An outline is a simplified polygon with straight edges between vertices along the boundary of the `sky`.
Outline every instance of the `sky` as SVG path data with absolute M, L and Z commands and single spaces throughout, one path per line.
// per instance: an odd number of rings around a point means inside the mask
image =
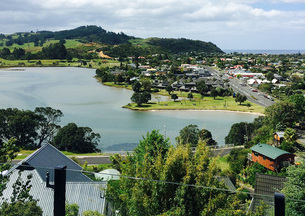
M 190 1 L 184 0 L 71 0 L 1 0 L 0 13 L 0 33 L 6 34 L 45 30 L 55 31 L 72 29 L 83 25 L 97 25 L 108 31 L 117 32 L 123 32 L 128 35 L 143 38 L 155 37 L 166 38 L 185 38 L 215 43 L 221 50 L 305 50 L 305 0 L 194 0 Z

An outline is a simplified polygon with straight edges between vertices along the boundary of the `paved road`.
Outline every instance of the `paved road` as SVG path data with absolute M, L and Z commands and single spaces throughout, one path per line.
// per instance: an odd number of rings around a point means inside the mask
M 95 165 L 104 164 L 108 164 L 112 163 L 110 160 L 110 155 L 105 155 L 101 156 L 76 156 L 76 158 L 81 162 L 79 163 L 84 164 L 87 160 L 88 165 Z M 243 148 L 243 146 L 236 146 L 234 147 L 229 147 L 223 148 L 211 149 L 213 156 L 224 156 L 230 154 L 231 150 L 235 148 Z M 11 163 L 16 164 L 21 161 L 19 160 L 15 160 Z M 121 154 L 121 156 L 125 156 L 127 155 Z M 120 152 L 119 153 L 120 155 Z
M 260 92 L 253 92 L 250 88 L 249 86 L 242 86 L 240 80 L 233 78 L 234 79 L 229 79 L 229 75 L 225 74 L 223 74 L 217 70 L 214 69 L 209 67 L 206 67 L 212 75 L 213 76 L 218 79 L 222 79 L 223 80 L 228 79 L 229 81 L 230 86 L 231 86 L 235 93 L 239 93 L 247 96 L 247 100 L 254 103 L 264 107 L 266 107 L 270 106 L 275 103 L 275 102 L 268 99 L 263 96 L 264 94 Z M 222 77 L 219 75 L 223 75 Z

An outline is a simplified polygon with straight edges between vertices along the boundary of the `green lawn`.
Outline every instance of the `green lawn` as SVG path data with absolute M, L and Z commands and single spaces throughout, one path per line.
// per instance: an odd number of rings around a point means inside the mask
M 69 156 L 99 156 L 103 154 L 101 153 L 76 153 L 65 151 L 61 151 L 64 155 Z M 33 152 L 37 150 L 21 150 L 18 154 L 16 158 L 14 159 L 19 160 L 21 160 L 25 158 L 29 155 L 33 153 Z
M 247 102 L 240 104 L 235 102 L 235 99 L 232 97 L 216 97 L 216 100 L 212 97 L 205 97 L 201 99 L 197 97 L 190 101 L 186 98 L 180 100 L 172 101 L 174 100 L 168 101 L 161 101 L 163 102 L 154 101 L 147 104 L 143 104 L 143 105 L 139 107 L 134 103 L 124 106 L 124 108 L 129 108 L 129 109 L 145 111 L 150 110 L 216 110 L 235 111 L 244 112 L 259 113 L 264 114 L 264 107 L 262 107 L 253 103 Z M 247 107 L 245 103 L 250 103 L 252 107 Z

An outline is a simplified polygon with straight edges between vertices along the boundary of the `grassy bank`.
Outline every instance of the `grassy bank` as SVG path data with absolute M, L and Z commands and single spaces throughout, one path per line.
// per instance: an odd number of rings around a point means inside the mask
M 69 157 L 84 156 L 100 156 L 104 154 L 100 153 L 76 153 L 65 151 L 61 151 L 63 154 Z M 28 155 L 32 154 L 32 153 L 37 150 L 21 150 L 18 154 L 16 158 L 14 159 L 18 160 L 22 160 L 25 159 Z
M 149 104 L 143 104 L 142 106 L 138 106 L 134 103 L 124 106 L 124 108 L 128 108 L 134 110 L 148 111 L 149 110 L 216 110 L 233 111 L 244 112 L 257 113 L 264 114 L 264 107 L 248 102 L 241 104 L 235 102 L 235 99 L 231 97 L 218 97 L 215 99 L 212 97 L 204 97 L 203 99 L 197 98 L 191 100 L 185 99 L 178 100 L 174 101 L 166 101 L 158 102 L 158 101 L 147 103 Z M 251 107 L 249 107 L 245 104 L 251 103 Z
M 108 67 L 119 66 L 119 62 L 114 60 L 104 60 L 102 59 L 88 60 L 86 65 L 81 64 L 79 59 L 74 59 L 70 61 L 64 60 L 55 59 L 49 60 L 11 60 L 1 59 L 0 57 L 0 68 L 22 67 L 75 67 L 92 68 L 96 69 L 102 67 Z

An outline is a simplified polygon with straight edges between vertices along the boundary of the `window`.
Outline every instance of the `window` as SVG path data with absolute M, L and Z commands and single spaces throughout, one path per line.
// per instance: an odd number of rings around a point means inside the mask
M 263 156 L 263 160 L 266 160 L 266 156 Z
M 258 153 L 256 152 L 254 152 L 254 155 L 258 157 Z

